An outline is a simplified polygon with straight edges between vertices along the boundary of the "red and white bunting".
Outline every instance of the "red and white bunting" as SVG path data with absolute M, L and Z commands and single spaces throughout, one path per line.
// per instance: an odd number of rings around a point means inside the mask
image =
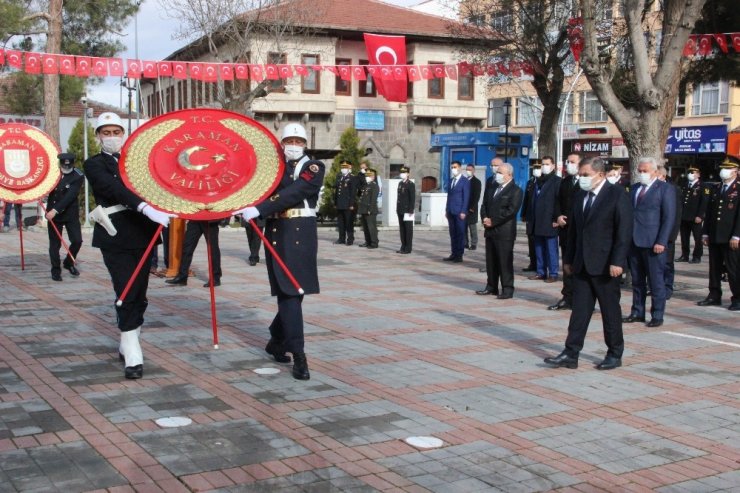
M 95 58 L 93 61 L 92 73 L 97 77 L 104 77 L 108 76 L 108 63 L 106 59 L 102 58 Z
M 43 71 L 44 74 L 58 74 L 59 70 L 58 63 L 58 56 L 53 54 L 46 54 L 42 55 L 42 59 Z

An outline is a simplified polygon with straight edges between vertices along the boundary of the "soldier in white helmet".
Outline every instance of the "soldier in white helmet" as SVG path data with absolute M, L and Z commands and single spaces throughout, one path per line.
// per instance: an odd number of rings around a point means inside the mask
M 306 294 L 319 293 L 317 262 L 318 241 L 317 236 L 316 207 L 325 172 L 324 164 L 320 161 L 310 159 L 306 154 L 307 139 L 305 127 L 296 123 L 290 123 L 284 128 L 281 137 L 286 163 L 285 171 L 278 186 L 271 197 L 253 207 L 248 207 L 239 211 L 246 222 L 260 216 L 266 220 L 265 229 L 266 238 L 287 266 Z M 293 359 L 292 375 L 295 379 L 308 380 L 310 376 L 304 349 L 304 332 L 302 312 L 303 296 L 290 281 L 273 256 L 266 250 L 266 262 L 272 295 L 277 297 L 278 312 L 270 326 L 271 337 L 265 349 L 276 361 L 286 363 L 291 361 L 286 352 L 292 353 Z
M 100 249 L 111 278 L 117 301 L 134 272 L 157 228 L 157 223 L 167 226 L 172 215 L 157 210 L 127 188 L 120 177 L 118 161 L 125 138 L 124 126 L 119 116 L 107 111 L 98 117 L 95 129 L 102 151 L 98 154 L 89 158 L 84 164 L 84 170 L 93 192 L 97 206 L 94 212 L 97 219 L 94 229 L 92 246 Z M 147 293 L 149 268 L 140 271 L 121 306 L 116 306 L 117 323 L 122 335 L 118 353 L 125 362 L 124 376 L 129 379 L 137 379 L 143 377 L 143 356 L 139 341 L 140 330 L 144 320 L 143 316 L 147 306 Z

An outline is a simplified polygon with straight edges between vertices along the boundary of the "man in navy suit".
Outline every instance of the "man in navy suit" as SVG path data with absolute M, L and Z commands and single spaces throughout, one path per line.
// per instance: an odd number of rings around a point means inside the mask
M 527 233 L 534 236 L 534 242 L 537 266 L 536 274 L 528 278 L 531 280 L 542 280 L 549 283 L 557 282 L 558 278 L 559 259 L 558 254 L 558 218 L 561 214 L 559 196 L 561 178 L 555 174 L 554 159 L 550 156 L 542 157 L 541 175 L 535 181 L 533 191 L 528 197 L 529 201 L 526 205 Z
M 633 223 L 629 200 L 622 188 L 609 183 L 606 179 L 605 162 L 600 158 L 589 157 L 581 161 L 579 168 L 579 190 L 573 198 L 567 241 L 563 261 L 563 270 L 572 275 L 573 301 L 565 348 L 558 356 L 545 358 L 545 363 L 556 367 L 577 368 L 579 354 L 582 349 L 595 304 L 598 299 L 602 318 L 604 337 L 608 350 L 605 359 L 597 365 L 597 369 L 607 370 L 619 367 L 624 348 L 620 302 L 620 277 L 626 265 L 627 254 L 630 247 Z
M 451 181 L 448 191 L 446 207 L 446 216 L 448 221 L 451 244 L 451 252 L 450 256 L 444 258 L 445 261 L 462 262 L 464 250 L 466 219 L 469 204 L 470 190 L 470 184 L 469 180 L 461 175 L 461 164 L 457 161 L 453 161 L 451 165 Z
M 658 166 L 656 160 L 651 157 L 640 158 L 638 166 L 639 185 L 632 187 L 630 198 L 633 208 L 633 239 L 629 257 L 630 268 L 632 273 L 633 299 L 630 315 L 622 320 L 627 323 L 645 322 L 647 287 L 649 281 L 652 294 L 651 309 L 651 320 L 647 323 L 647 327 L 660 327 L 663 323 L 666 300 L 665 274 L 667 250 L 675 220 L 676 195 L 669 183 L 658 180 Z

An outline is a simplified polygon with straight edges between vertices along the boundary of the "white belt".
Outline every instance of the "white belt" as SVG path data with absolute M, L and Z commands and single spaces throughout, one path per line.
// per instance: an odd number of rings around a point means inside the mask
M 119 204 L 112 206 L 103 208 L 106 214 L 108 215 L 116 213 L 122 211 L 126 210 L 126 206 Z
M 269 217 L 276 219 L 281 218 L 285 218 L 312 217 L 316 217 L 316 210 L 312 208 L 293 208 L 274 214 Z

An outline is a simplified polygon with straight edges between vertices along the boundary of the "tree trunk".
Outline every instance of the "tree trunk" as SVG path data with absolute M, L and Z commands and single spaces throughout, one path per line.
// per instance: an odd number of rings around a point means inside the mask
M 546 155 L 555 156 L 557 152 L 557 140 L 556 133 L 560 112 L 560 107 L 547 104 L 543 108 L 542 116 L 540 124 L 538 139 L 538 157 L 541 158 Z
M 60 141 L 59 123 L 60 113 L 59 75 L 55 74 L 48 74 L 43 76 L 44 82 L 44 104 L 45 132 L 56 142 L 64 149 L 64 145 Z M 49 5 L 49 14 L 46 53 L 59 53 L 61 50 L 62 28 L 62 16 L 63 0 L 50 0 Z

